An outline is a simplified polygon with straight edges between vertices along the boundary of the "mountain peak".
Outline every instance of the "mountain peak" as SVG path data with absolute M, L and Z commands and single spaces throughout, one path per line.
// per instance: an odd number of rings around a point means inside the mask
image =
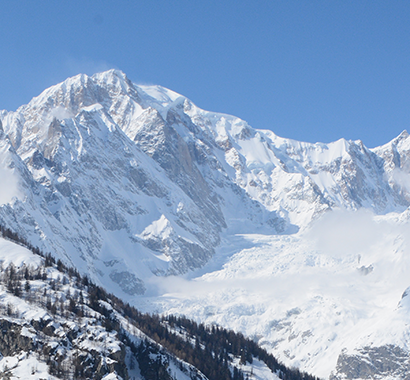
M 410 134 L 406 131 L 408 130 L 403 130 L 398 136 L 393 139 L 388 143 L 382 146 L 381 148 L 392 145 L 396 146 L 403 143 L 404 142 L 408 139 L 409 135 Z
M 96 80 L 99 81 L 104 79 L 107 80 L 119 79 L 120 80 L 126 81 L 128 82 L 129 80 L 125 73 L 122 71 L 118 69 L 111 69 L 109 70 L 94 74 L 91 78 Z
M 408 138 L 409 136 L 409 132 L 408 134 L 407 130 L 403 130 L 400 134 L 396 139 L 398 141 L 404 140 Z

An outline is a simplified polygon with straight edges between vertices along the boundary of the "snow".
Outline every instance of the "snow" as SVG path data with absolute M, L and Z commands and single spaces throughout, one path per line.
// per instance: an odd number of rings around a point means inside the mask
M 261 146 L 260 142 L 255 139 L 241 141 L 241 148 L 240 152 L 246 157 L 247 161 L 247 166 L 249 170 L 261 168 L 265 170 L 269 174 L 270 171 L 277 165 L 279 160 L 277 159 L 272 150 L 271 150 L 264 144 Z
M 4 268 L 13 263 L 15 266 L 20 267 L 24 264 L 27 266 L 31 266 L 36 269 L 40 263 L 42 259 L 38 256 L 34 256 L 31 251 L 26 248 L 4 239 L 0 238 L 0 261 Z
M 103 109 L 103 106 L 101 104 L 97 103 L 90 106 L 82 107 L 82 111 L 83 110 L 87 112 L 95 112 L 99 111 Z
M 182 96 L 181 95 L 175 92 L 160 86 L 156 85 L 150 85 L 152 86 L 147 85 L 143 85 L 139 84 L 138 88 L 142 89 L 145 93 L 156 100 L 160 103 L 166 105 L 172 103 Z
M 280 378 L 268 368 L 264 362 L 254 358 L 252 364 L 249 363 L 243 364 L 240 363 L 240 358 L 235 358 L 232 363 L 243 372 L 245 379 L 248 374 L 250 379 L 267 380 L 279 380 Z
M 173 230 L 167 218 L 162 214 L 159 220 L 155 221 L 150 225 L 143 230 L 142 236 L 147 237 L 151 235 L 156 236 L 161 236 L 164 238 L 169 238 Z
M 52 376 L 48 373 L 48 368 L 46 363 L 38 361 L 35 356 L 29 354 L 23 353 L 16 357 L 3 357 L 0 361 L 0 371 L 4 372 L 6 369 L 10 376 L 10 380 L 24 379 L 31 380 L 58 380 L 56 377 Z
M 402 233 L 409 225 L 398 225 L 392 221 L 396 215 L 375 218 L 367 214 L 363 216 L 353 213 L 339 217 L 340 235 L 332 246 L 322 240 L 327 238 L 327 230 L 320 234 L 321 224 L 308 232 L 290 236 L 245 235 L 235 241 L 245 247 L 223 247 L 231 253 L 220 250 L 209 265 L 205 274 L 183 279 L 163 279 L 163 296 L 151 300 L 155 309 L 167 313 L 183 315 L 208 324 L 216 323 L 243 333 L 258 340 L 260 344 L 286 364 L 326 378 L 335 367 L 339 355 L 343 349 L 351 350 L 368 345 L 394 344 L 409 349 L 410 339 L 406 326 L 410 321 L 407 311 L 407 299 L 400 300 L 404 291 L 409 285 L 408 275 L 410 268 L 410 246 Z M 357 227 L 358 217 L 363 231 L 374 229 L 362 245 L 356 236 L 349 237 L 350 231 L 347 227 L 351 224 Z M 371 266 L 375 269 L 364 276 L 359 268 Z
M 24 325 L 21 331 L 21 335 L 27 337 L 31 338 L 35 337 L 35 331 L 31 329 L 29 329 L 25 326 Z
M 9 145 L 0 139 L 0 179 L 1 177 L 0 186 L 0 205 L 9 203 L 16 199 L 21 197 L 21 192 L 19 184 L 19 179 L 18 175 L 15 170 L 11 168 L 12 164 L 12 159 L 8 153 Z M 0 130 L 0 135 L 3 134 Z

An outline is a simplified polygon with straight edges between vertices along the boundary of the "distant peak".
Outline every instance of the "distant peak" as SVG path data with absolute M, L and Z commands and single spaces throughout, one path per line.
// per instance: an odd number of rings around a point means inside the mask
M 94 79 L 99 79 L 106 78 L 104 79 L 110 78 L 117 77 L 118 79 L 127 81 L 129 80 L 125 73 L 122 71 L 118 69 L 111 69 L 106 71 L 94 74 L 92 77 Z
M 71 82 L 75 82 L 86 83 L 89 81 L 90 77 L 86 74 L 81 73 L 69 78 L 68 78 L 63 82 L 61 83 L 66 83 L 66 84 Z
M 129 93 L 131 88 L 131 91 L 135 91 L 134 85 L 133 85 L 132 81 L 128 78 L 126 74 L 120 70 L 116 69 L 111 69 L 104 72 L 94 74 L 91 78 L 93 81 L 103 86 L 108 86 L 112 87 L 119 88 L 125 93 Z
M 408 134 L 407 130 L 403 130 L 400 134 L 399 136 L 398 136 L 394 139 L 392 141 L 393 144 L 397 144 L 405 140 L 409 137 L 409 132 Z
M 126 78 L 127 78 L 126 74 L 122 71 L 118 69 L 110 69 L 108 72 L 112 73 L 112 75 L 116 75 L 117 76 L 125 79 Z

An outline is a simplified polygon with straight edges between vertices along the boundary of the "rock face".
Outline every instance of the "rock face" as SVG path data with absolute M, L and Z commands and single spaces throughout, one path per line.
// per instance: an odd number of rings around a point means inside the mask
M 365 347 L 357 351 L 356 355 L 348 355 L 343 353 L 339 356 L 337 364 L 336 373 L 330 376 L 330 380 L 340 380 L 344 379 L 348 380 L 357 379 L 377 379 L 390 378 L 406 380 L 410 379 L 410 360 L 408 351 L 392 345 L 377 347 Z
M 6 320 L 0 319 L 0 351 L 3 356 L 11 356 L 21 351 L 28 351 L 32 350 L 33 345 L 31 339 L 21 334 L 22 326 L 16 323 L 11 322 Z

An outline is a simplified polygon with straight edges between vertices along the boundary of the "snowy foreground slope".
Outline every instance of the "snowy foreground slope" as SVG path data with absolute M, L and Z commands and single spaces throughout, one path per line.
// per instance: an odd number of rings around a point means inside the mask
M 26 249 L 15 235 L 10 235 L 14 241 L 0 239 L 0 378 L 5 379 L 43 379 L 56 380 L 60 379 L 133 380 L 242 380 L 249 377 L 260 380 L 294 379 L 317 380 L 314 377 L 286 368 L 251 341 L 238 334 L 218 328 L 211 330 L 185 319 L 170 318 L 161 319 L 155 316 L 143 314 L 97 286 L 76 271 L 36 249 Z
M 94 76 L 78 75 L 48 89 L 15 112 L 0 111 L 0 182 L 0 222 L 33 244 L 74 266 L 111 292 L 147 310 L 184 314 L 199 321 L 216 322 L 251 336 L 286 363 L 323 377 L 346 378 L 402 378 L 408 369 L 407 308 L 408 269 L 408 220 L 410 201 L 410 139 L 407 131 L 382 147 L 369 149 L 360 141 L 341 140 L 328 144 L 308 144 L 278 137 L 271 131 L 253 129 L 244 121 L 232 116 L 204 111 L 182 96 L 159 86 L 136 86 L 120 71 L 111 70 Z

